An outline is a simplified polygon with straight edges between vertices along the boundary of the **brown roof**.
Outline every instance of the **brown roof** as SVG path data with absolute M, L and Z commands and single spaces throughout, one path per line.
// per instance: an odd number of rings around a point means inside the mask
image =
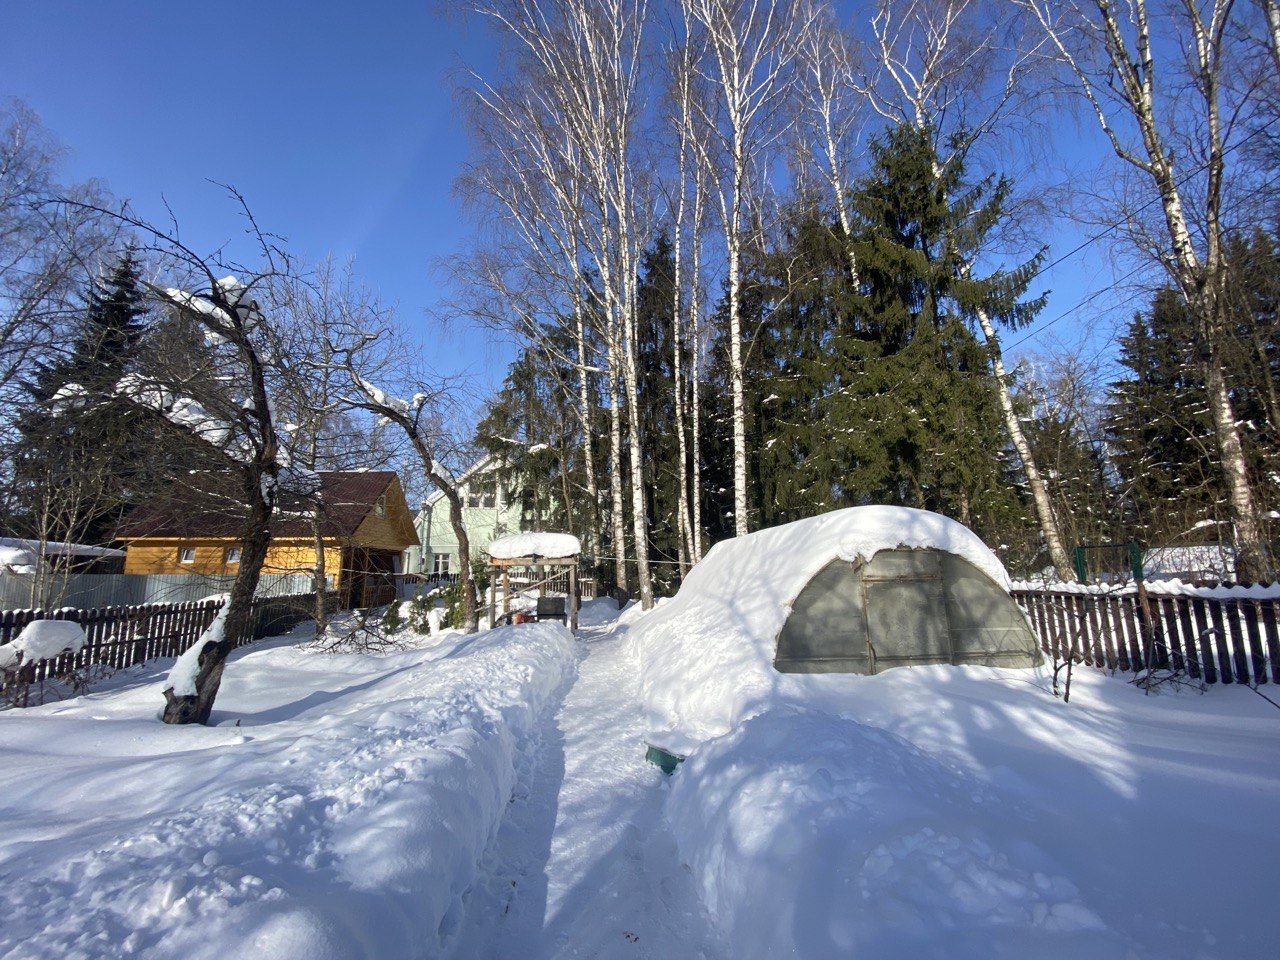
M 237 489 L 237 478 L 231 473 L 198 473 L 182 478 L 165 493 L 138 507 L 122 520 L 116 531 L 116 540 L 129 540 L 145 538 L 238 538 L 243 535 L 247 512 L 243 491 Z M 322 532 L 326 538 L 345 538 L 354 534 L 380 497 L 388 492 L 396 475 L 393 471 L 319 471 L 321 501 L 325 507 Z M 284 494 L 273 525 L 273 538 L 311 537 L 311 501 L 303 496 Z

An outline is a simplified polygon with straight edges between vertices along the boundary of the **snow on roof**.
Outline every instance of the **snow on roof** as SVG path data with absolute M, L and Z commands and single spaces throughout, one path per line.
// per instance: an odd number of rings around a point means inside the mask
M 34 573 L 36 569 L 37 555 L 27 548 L 0 545 L 0 566 L 10 567 L 14 573 Z
M 110 558 L 124 558 L 125 551 L 111 548 L 56 541 L 42 541 L 31 539 L 0 537 L 0 557 L 4 557 L 3 550 L 22 552 L 31 557 L 30 563 L 43 552 L 45 556 L 92 556 Z
M 752 715 L 777 687 L 783 676 L 773 669 L 777 638 L 797 596 L 812 577 L 833 560 L 869 559 L 878 552 L 899 547 L 939 549 L 962 557 L 1007 591 L 1010 578 L 995 555 L 966 527 L 938 514 L 902 507 L 869 506 L 843 509 L 718 543 L 690 572 L 676 596 L 636 622 L 629 637 L 641 664 L 641 682 L 655 741 L 676 748 L 724 734 L 741 720 Z
M 529 557 L 537 557 L 547 559 L 560 559 L 573 557 L 581 554 L 581 545 L 577 537 L 569 534 L 554 533 L 529 532 L 506 536 L 491 542 L 486 550 L 492 559 L 508 560 Z

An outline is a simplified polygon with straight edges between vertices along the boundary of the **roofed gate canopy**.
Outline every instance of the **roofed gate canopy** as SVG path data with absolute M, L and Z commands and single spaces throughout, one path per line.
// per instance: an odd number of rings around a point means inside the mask
M 581 545 L 577 538 L 571 534 L 530 532 L 511 535 L 492 541 L 487 548 L 488 562 L 494 581 L 501 577 L 503 600 L 502 618 L 511 614 L 510 574 L 514 570 L 532 570 L 540 578 L 537 583 L 541 597 L 545 596 L 548 577 L 541 576 L 544 569 L 564 570 L 568 577 L 567 604 L 564 612 L 569 630 L 576 630 L 578 622 L 579 594 L 577 576 Z M 490 591 L 490 624 L 497 624 L 499 617 L 496 607 L 497 590 L 495 582 Z

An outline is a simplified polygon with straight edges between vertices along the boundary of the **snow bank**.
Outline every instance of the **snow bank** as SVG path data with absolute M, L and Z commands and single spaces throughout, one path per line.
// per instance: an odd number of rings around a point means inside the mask
M 813 711 L 779 709 L 749 719 L 727 736 L 705 745 L 679 769 L 666 809 L 677 839 L 733 958 L 930 957 L 1027 958 L 1126 957 L 1126 939 L 1112 932 L 1036 840 L 1037 826 L 1029 817 L 1013 815 L 983 783 L 953 771 L 899 737 L 876 728 Z
M 55 658 L 64 651 L 79 652 L 87 640 L 81 624 L 72 621 L 40 619 L 29 622 L 8 646 L 15 653 L 21 653 L 27 662 Z
M 31 550 L 23 547 L 0 545 L 0 566 L 7 567 L 7 571 L 16 574 L 32 575 L 38 571 L 38 555 Z
M 486 549 L 489 555 L 496 559 L 514 559 L 528 557 L 538 557 L 548 559 L 557 559 L 573 557 L 581 553 L 580 541 L 573 535 L 561 533 L 527 532 L 503 537 L 491 542 Z
M 117 956 L 323 960 L 441 956 L 455 934 L 482 857 L 511 799 L 516 759 L 557 704 L 576 668 L 577 644 L 560 623 L 544 623 L 458 638 L 456 643 L 382 657 L 308 653 L 291 646 L 239 651 L 229 662 L 212 728 L 172 728 L 155 722 L 154 686 L 0 715 L 0 764 L 6 772 L 6 789 L 0 796 L 0 875 L 22 880 L 0 885 L 0 956 L 33 960 Z
M 941 549 L 963 557 L 1007 590 L 1010 582 L 999 560 L 973 533 L 959 523 L 933 513 L 900 507 L 862 507 L 840 510 L 719 543 L 690 572 L 676 597 L 647 614 L 631 628 L 631 641 L 642 668 L 642 691 L 656 740 L 680 753 L 698 742 L 727 733 L 735 723 L 764 707 L 776 690 L 781 677 L 773 668 L 777 637 L 796 597 L 811 578 L 832 560 L 870 559 L 877 551 L 899 547 Z

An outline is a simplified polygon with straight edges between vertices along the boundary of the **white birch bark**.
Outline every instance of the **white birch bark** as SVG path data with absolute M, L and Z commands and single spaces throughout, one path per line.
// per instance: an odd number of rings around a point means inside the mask
M 720 113 L 704 118 L 706 128 L 717 140 L 718 152 L 712 153 L 706 141 L 698 140 L 702 160 L 718 182 L 717 198 L 726 249 L 734 490 L 734 529 L 739 537 L 749 532 L 747 473 L 749 452 L 746 445 L 743 342 L 741 315 L 743 229 L 752 191 L 762 189 L 769 152 L 785 127 L 778 112 L 789 90 L 797 38 L 805 30 L 811 11 L 787 0 L 775 3 L 758 0 L 681 0 L 683 7 L 704 33 L 708 52 L 706 78 L 717 90 Z
M 514 41 L 517 56 L 529 64 L 531 112 L 538 120 L 538 140 L 546 140 L 548 131 L 557 131 L 566 142 L 574 163 L 533 171 L 539 181 L 563 177 L 575 183 L 578 201 L 574 226 L 583 263 L 599 284 L 594 294 L 604 330 L 614 383 L 611 405 L 621 389 L 633 413 L 638 394 L 634 352 L 635 292 L 641 250 L 649 231 L 644 217 L 653 204 L 639 194 L 634 167 L 641 102 L 641 40 L 646 11 L 646 0 L 490 0 L 474 5 Z M 648 558 L 648 521 L 644 495 L 645 464 L 640 449 L 638 416 L 627 417 L 627 444 L 633 455 L 630 471 L 638 585 L 643 607 L 653 604 Z M 621 411 L 611 408 L 611 465 L 620 468 L 621 439 L 613 436 L 621 426 Z M 621 513 L 615 488 L 615 540 Z M 520 153 L 512 153 L 511 164 L 522 163 Z M 543 182 L 540 189 L 558 189 Z
M 1183 0 L 1175 5 L 1176 19 L 1161 16 L 1160 23 L 1172 23 L 1186 60 L 1191 92 L 1171 112 L 1160 108 L 1156 72 L 1162 49 L 1155 40 L 1146 0 L 1128 0 L 1121 14 L 1112 0 L 1095 0 L 1089 3 L 1055 3 L 1050 0 L 1022 0 L 1038 19 L 1060 60 L 1066 65 L 1117 156 L 1144 175 L 1161 207 L 1167 242 L 1161 252 L 1163 266 L 1181 292 L 1197 322 L 1199 343 L 1208 355 L 1205 365 L 1206 391 L 1234 529 L 1237 577 L 1246 580 L 1271 580 L 1276 572 L 1262 532 L 1258 508 L 1220 355 L 1224 332 L 1224 286 L 1226 273 L 1221 216 L 1226 165 L 1222 71 L 1231 51 L 1233 0 Z M 1196 136 L 1205 159 L 1202 180 L 1177 168 L 1169 141 L 1188 135 Z M 1204 186 L 1193 207 L 1200 211 L 1203 251 L 1197 249 L 1183 190 Z M 1132 126 L 1137 142 L 1131 144 L 1122 133 L 1122 123 Z

